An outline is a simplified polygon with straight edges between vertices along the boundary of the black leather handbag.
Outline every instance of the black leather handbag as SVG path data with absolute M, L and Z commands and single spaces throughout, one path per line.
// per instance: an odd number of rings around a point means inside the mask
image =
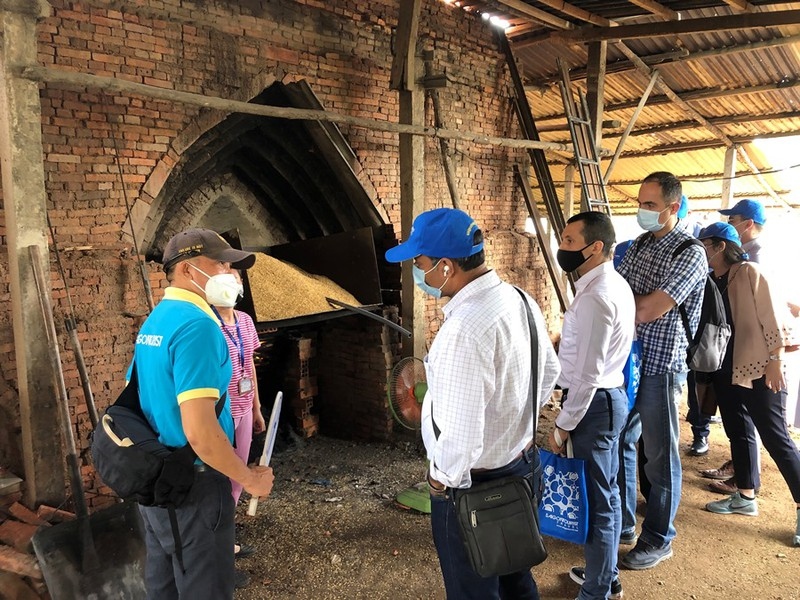
M 538 507 L 539 490 L 534 490 L 528 478 L 519 476 L 510 476 L 475 484 L 464 490 L 455 490 L 456 507 L 461 534 L 473 569 L 483 577 L 499 576 L 526 570 L 543 562 L 548 555 L 539 530 Z M 532 362 L 530 394 L 533 407 L 533 440 L 535 440 L 538 414 L 534 381 L 538 380 L 538 340 L 532 313 L 524 294 L 517 288 L 525 304 L 530 333 Z M 533 482 L 539 482 L 542 478 L 534 475 Z

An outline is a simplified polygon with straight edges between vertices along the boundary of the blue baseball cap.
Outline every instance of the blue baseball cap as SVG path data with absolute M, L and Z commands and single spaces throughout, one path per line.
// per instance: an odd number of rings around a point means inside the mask
M 388 262 L 401 262 L 422 255 L 431 257 L 456 259 L 469 257 L 483 250 L 483 242 L 473 245 L 474 232 L 479 229 L 477 223 L 465 211 L 449 208 L 440 208 L 421 213 L 414 221 L 409 238 L 397 246 L 386 251 L 385 257 Z
M 757 224 L 764 225 L 766 221 L 766 217 L 763 205 L 758 201 L 750 199 L 745 199 L 740 201 L 730 209 L 718 209 L 720 213 L 727 216 L 738 215 L 746 219 L 751 219 Z
M 740 238 L 735 228 L 730 224 L 722 222 L 715 222 L 702 229 L 697 237 L 701 240 L 712 238 L 719 238 L 726 241 L 734 243 L 738 246 L 741 246 Z
M 688 214 L 689 207 L 688 203 L 688 199 L 686 195 L 682 195 L 680 204 L 679 209 L 677 213 L 677 218 L 680 219 L 686 218 Z

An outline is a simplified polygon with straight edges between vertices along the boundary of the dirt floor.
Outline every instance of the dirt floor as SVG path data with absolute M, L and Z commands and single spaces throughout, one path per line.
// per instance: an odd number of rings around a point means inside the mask
M 389 443 L 354 443 L 320 436 L 293 450 L 280 453 L 273 460 L 276 478 L 273 496 L 260 504 L 256 517 L 247 518 L 244 505 L 239 508 L 237 530 L 241 540 L 258 548 L 254 556 L 237 561 L 237 567 L 250 573 L 251 585 L 235 594 L 238 600 L 270 598 L 325 599 L 366 599 L 445 598 L 428 516 L 399 508 L 392 502 L 396 493 L 423 479 L 424 464 L 421 448 L 414 440 Z M 800 600 L 800 548 L 791 547 L 796 514 L 789 491 L 771 459 L 765 453 L 758 518 L 716 515 L 702 510 L 706 502 L 723 497 L 709 491 L 697 470 L 718 466 L 728 457 L 727 443 L 721 425 L 712 425 L 711 452 L 703 457 L 685 457 L 683 497 L 676 522 L 678 536 L 674 542 L 674 557 L 649 571 L 621 571 L 625 599 L 675 599 Z M 567 576 L 569 566 L 583 564 L 581 547 L 547 538 L 548 560 L 533 570 L 543 599 L 574 599 L 579 589 Z M 547 431 L 554 414 L 546 409 L 540 431 Z M 684 424 L 682 438 L 684 448 L 690 442 L 691 430 Z

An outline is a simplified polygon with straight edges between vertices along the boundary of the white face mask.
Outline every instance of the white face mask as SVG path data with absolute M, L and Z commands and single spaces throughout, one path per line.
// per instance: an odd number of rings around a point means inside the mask
M 658 232 L 666 225 L 659 222 L 661 213 L 668 209 L 668 208 L 661 211 L 653 211 L 640 208 L 637 213 L 637 222 L 642 229 L 652 232 Z
M 202 287 L 192 280 L 193 284 L 205 293 L 206 300 L 210 305 L 222 307 L 234 307 L 239 297 L 243 295 L 243 285 L 237 281 L 235 276 L 231 273 L 219 274 L 210 276 L 193 264 L 187 263 L 192 267 L 208 278 L 204 287 Z

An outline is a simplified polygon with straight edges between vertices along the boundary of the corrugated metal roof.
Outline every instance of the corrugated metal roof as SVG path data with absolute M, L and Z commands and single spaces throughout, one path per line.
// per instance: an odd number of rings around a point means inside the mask
M 800 206 L 800 183 L 792 195 L 792 178 L 786 173 L 771 173 L 770 160 L 751 143 L 755 137 L 800 134 L 800 22 L 793 22 L 775 27 L 746 28 L 624 39 L 626 46 L 644 60 L 657 60 L 662 80 L 679 96 L 704 95 L 688 101 L 690 106 L 720 130 L 730 140 L 742 146 L 759 169 L 767 172 L 761 179 L 783 200 Z M 698 123 L 682 106 L 660 99 L 663 93 L 657 85 L 652 94 L 653 102 L 644 108 L 613 172 L 608 192 L 620 213 L 632 210 L 640 179 L 657 170 L 669 170 L 683 179 L 686 193 L 712 208 L 719 207 L 726 144 L 714 133 Z M 569 142 L 558 84 L 557 58 L 563 60 L 575 75 L 573 89 L 586 91 L 585 70 L 588 58 L 587 44 L 542 38 L 555 27 L 511 9 L 500 0 L 489 2 L 470 2 L 470 13 L 487 13 L 528 25 L 522 35 L 509 37 L 526 83 L 530 84 L 528 98 L 543 140 Z M 649 76 L 636 70 L 618 70 L 627 59 L 613 40 L 607 47 L 607 70 L 604 93 L 604 119 L 620 119 L 621 127 L 603 130 L 603 147 L 612 153 L 648 82 Z M 563 7 L 563 3 L 527 0 L 525 4 L 570 23 L 576 28 L 588 27 L 586 22 L 568 14 L 571 6 L 625 25 L 663 23 L 669 17 L 653 14 L 624 0 L 573 0 L 561 11 L 547 4 Z M 680 21 L 739 14 L 723 1 L 659 1 L 660 6 L 679 12 Z M 735 196 L 757 197 L 767 204 L 774 203 L 767 190 L 742 159 L 736 159 L 737 177 L 733 185 Z M 800 10 L 800 2 L 749 1 L 756 13 Z M 557 157 L 549 155 L 557 187 L 562 186 L 565 155 Z M 748 44 L 767 42 L 795 35 L 798 39 L 762 48 L 747 48 Z M 562 130 L 550 131 L 560 123 Z

